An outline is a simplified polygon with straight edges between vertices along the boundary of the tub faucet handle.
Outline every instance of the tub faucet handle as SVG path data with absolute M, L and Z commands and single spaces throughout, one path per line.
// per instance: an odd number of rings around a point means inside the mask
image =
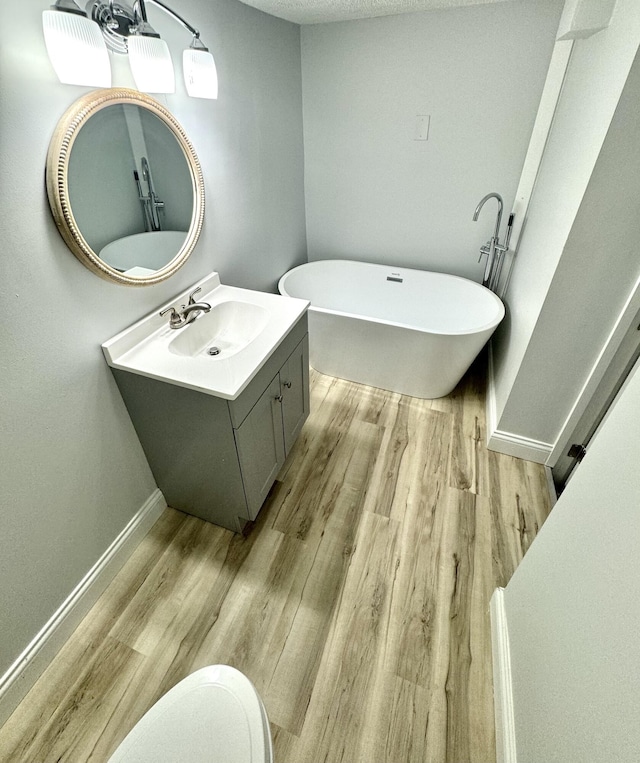
M 478 264 L 481 260 L 484 255 L 489 255 L 491 251 L 491 239 L 485 243 L 485 244 L 480 247 L 480 252 L 478 260 Z

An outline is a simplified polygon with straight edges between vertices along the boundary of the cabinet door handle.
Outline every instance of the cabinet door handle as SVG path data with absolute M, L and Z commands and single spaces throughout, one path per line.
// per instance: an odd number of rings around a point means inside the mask
M 280 393 L 279 395 L 275 396 L 275 400 L 278 402 L 282 402 L 283 401 L 283 397 Z
M 283 382 L 283 386 L 289 389 L 291 388 L 292 384 L 291 380 L 286 382 Z

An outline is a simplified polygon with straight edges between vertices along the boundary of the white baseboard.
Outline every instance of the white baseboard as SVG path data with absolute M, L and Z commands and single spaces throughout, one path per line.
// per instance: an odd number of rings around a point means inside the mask
M 541 464 L 546 463 L 553 449 L 552 444 L 535 440 L 497 429 L 497 413 L 492 345 L 489 345 L 489 352 L 486 406 L 487 445 L 489 450 Z
M 88 572 L 0 680 L 0 725 L 3 724 L 36 681 L 102 593 L 167 506 L 161 490 L 157 488 L 96 563 Z
M 495 431 L 497 424 L 496 391 L 495 382 L 493 352 L 493 343 L 490 341 L 488 351 L 487 383 L 486 402 L 486 416 L 487 438 Z
M 488 435 L 487 446 L 489 450 L 541 464 L 545 464 L 552 450 L 553 445 L 548 443 L 538 441 L 496 429 Z
M 504 588 L 497 588 L 493 593 L 490 604 L 494 687 L 494 700 L 496 735 L 496 751 L 497 763 L 517 763 L 516 741 L 509 640 L 506 614 L 504 604 Z

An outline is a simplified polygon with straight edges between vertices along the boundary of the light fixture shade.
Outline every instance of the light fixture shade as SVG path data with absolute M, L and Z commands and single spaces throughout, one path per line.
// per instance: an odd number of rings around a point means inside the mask
M 198 49 L 192 47 L 183 51 L 183 70 L 185 85 L 189 96 L 210 99 L 218 99 L 218 78 L 214 59 L 211 53 L 206 50 Z
M 44 10 L 43 15 L 43 27 L 45 42 L 50 61 L 61 83 L 97 87 L 111 87 L 111 70 L 108 52 L 99 25 L 82 15 L 54 10 Z
M 139 90 L 148 93 L 175 93 L 175 77 L 172 62 L 167 44 L 159 38 L 140 35 L 133 35 L 128 37 L 129 62 L 136 85 Z

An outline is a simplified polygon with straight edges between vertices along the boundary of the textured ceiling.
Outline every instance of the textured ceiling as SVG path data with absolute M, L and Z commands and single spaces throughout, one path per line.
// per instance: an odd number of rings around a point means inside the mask
M 502 2 L 506 0 L 241 0 L 246 4 L 272 15 L 300 24 L 308 24 L 366 18 L 412 12 Z

